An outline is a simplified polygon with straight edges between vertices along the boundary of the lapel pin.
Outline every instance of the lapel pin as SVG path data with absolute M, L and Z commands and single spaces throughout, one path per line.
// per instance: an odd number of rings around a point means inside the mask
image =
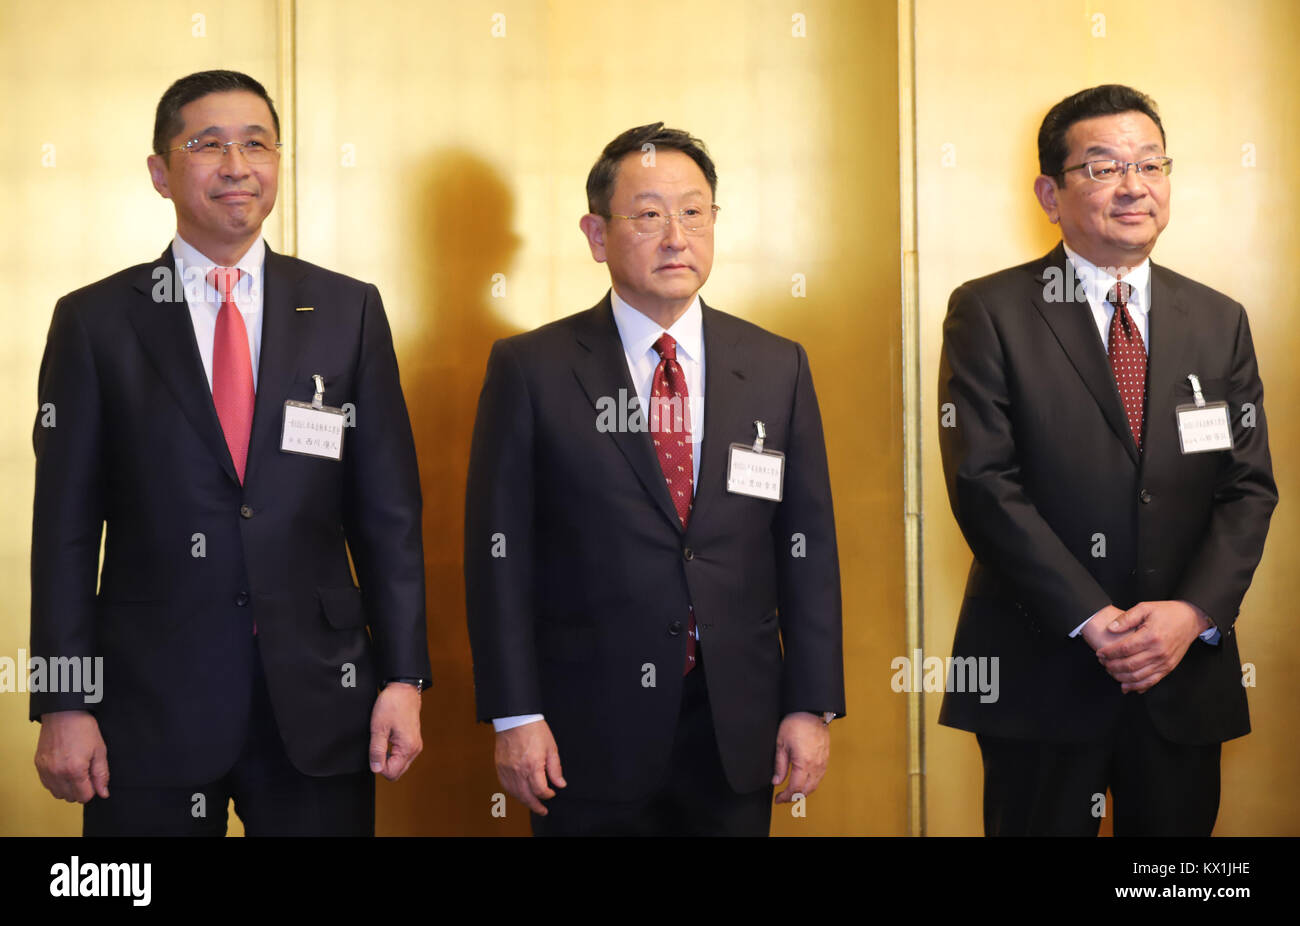
M 296 312 L 309 312 L 314 311 L 314 307 L 310 306 L 300 306 L 295 309 Z

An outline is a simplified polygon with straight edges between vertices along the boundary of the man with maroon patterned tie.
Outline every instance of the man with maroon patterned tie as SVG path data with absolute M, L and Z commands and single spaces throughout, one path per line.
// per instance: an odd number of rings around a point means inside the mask
M 1271 471 L 1261 387 L 1245 310 L 1230 298 L 1151 262 L 1149 256 L 1169 217 L 1171 160 L 1155 104 L 1132 88 L 1108 84 L 1076 93 L 1052 107 L 1040 127 L 1037 199 L 1064 239 L 1046 258 L 963 284 L 949 300 L 939 378 L 940 442 L 953 512 L 974 554 L 952 651 L 961 660 L 997 659 L 1000 690 L 994 698 L 950 679 L 939 722 L 976 733 L 983 757 L 985 833 L 1096 835 L 1102 814 L 1112 815 L 1115 835 L 1210 834 L 1218 811 L 1220 743 L 1250 731 L 1234 623 L 1260 556 L 1277 495 Z
M 815 790 L 829 761 L 829 719 L 844 712 L 839 574 L 826 456 L 807 357 L 800 346 L 705 305 L 698 296 L 712 265 L 716 170 L 700 141 L 658 123 L 628 130 L 606 146 L 586 182 L 589 211 L 579 222 L 595 259 L 608 265 L 612 289 L 596 307 L 494 345 L 481 395 L 471 454 L 466 510 L 465 569 L 479 719 L 495 723 L 497 771 L 504 789 L 529 806 L 537 834 L 768 834 L 773 785 L 788 781 L 777 802 Z
M 396 780 L 420 751 L 419 694 L 430 676 L 425 638 L 421 503 L 414 448 L 387 321 L 376 288 L 269 250 L 261 226 L 276 201 L 280 121 L 264 88 L 248 75 L 210 70 L 177 80 L 159 101 L 149 168 L 154 187 L 176 207 L 177 235 L 162 256 L 67 295 L 57 304 L 39 377 L 32 563 L 32 654 L 41 659 L 103 660 L 102 692 L 95 699 L 55 686 L 32 687 L 31 716 L 42 725 L 35 759 L 42 782 L 56 797 L 83 803 L 85 834 L 223 835 L 231 799 L 249 834 L 374 834 L 374 772 Z M 106 538 L 97 591 L 101 531 Z M 353 584 L 349 551 L 361 583 Z

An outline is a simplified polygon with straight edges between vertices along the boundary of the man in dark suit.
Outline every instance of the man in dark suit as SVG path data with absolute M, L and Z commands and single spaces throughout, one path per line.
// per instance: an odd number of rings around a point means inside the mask
M 962 681 L 973 662 L 954 663 L 939 722 L 977 733 L 985 768 L 984 811 L 987 834 L 1096 834 L 1110 788 L 1115 834 L 1210 834 L 1218 811 L 1220 743 L 1250 731 L 1234 623 L 1260 557 L 1277 494 L 1271 471 L 1260 381 L 1246 315 L 1241 304 L 1148 260 L 1168 217 L 1171 161 L 1154 102 L 1131 88 L 1108 84 L 1067 97 L 1048 112 L 1039 134 L 1038 201 L 1064 239 L 1047 257 L 967 283 L 953 293 L 945 323 L 939 385 L 941 448 L 953 512 L 974 554 L 952 653 L 961 660 L 999 659 L 1000 690 L 991 698 Z
M 827 767 L 830 718 L 844 712 L 840 594 L 836 542 L 821 422 L 806 355 L 799 345 L 704 305 L 697 297 L 712 264 L 716 171 L 701 142 L 661 123 L 630 129 L 608 144 L 587 178 L 589 213 L 580 220 L 594 258 L 608 265 L 613 289 L 594 308 L 493 345 L 481 396 L 471 452 L 466 511 L 465 560 L 469 629 L 474 652 L 478 716 L 496 725 L 496 764 L 503 788 L 531 808 L 535 834 L 768 834 L 773 785 L 790 777 L 777 802 L 812 793 Z
M 154 186 L 176 206 L 177 236 L 158 260 L 116 274 L 62 298 L 56 307 L 40 372 L 32 564 L 32 654 L 40 658 L 102 660 L 102 701 L 62 689 L 33 693 L 30 714 L 42 724 L 35 760 L 43 783 L 56 797 L 83 803 L 85 834 L 224 834 L 230 798 L 250 834 L 374 834 L 374 771 L 396 780 L 420 751 L 419 692 L 430 676 L 425 634 L 421 502 L 414 448 L 388 325 L 376 287 L 270 251 L 262 239 L 262 222 L 275 204 L 279 119 L 263 86 L 243 73 L 210 70 L 180 79 L 160 99 L 149 167 Z M 97 594 L 96 575 L 102 529 L 106 532 Z M 361 583 L 353 583 L 349 551 Z

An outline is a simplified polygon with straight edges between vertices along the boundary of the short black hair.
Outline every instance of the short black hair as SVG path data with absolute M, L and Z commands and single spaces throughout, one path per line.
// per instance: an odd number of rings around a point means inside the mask
M 1066 138 L 1067 130 L 1076 122 L 1095 117 L 1137 111 L 1150 117 L 1160 131 L 1162 144 L 1165 144 L 1165 134 L 1154 100 L 1142 92 L 1124 85 L 1106 84 L 1080 91 L 1060 101 L 1051 108 L 1043 119 L 1038 136 L 1039 167 L 1042 174 L 1056 179 L 1058 184 L 1064 183 L 1063 169 L 1069 153 Z
M 700 168 L 709 184 L 712 195 L 716 198 L 717 178 L 716 168 L 702 141 L 682 130 L 665 128 L 663 121 L 633 128 L 621 133 L 607 145 L 589 172 L 586 185 L 589 213 L 610 218 L 610 201 L 613 194 L 619 163 L 626 155 L 642 151 L 645 144 L 653 145 L 657 149 L 677 150 L 687 154 Z
M 209 70 L 192 74 L 175 81 L 160 98 L 156 111 L 153 141 L 154 154 L 167 155 L 168 141 L 185 127 L 180 112 L 183 106 L 211 93 L 242 91 L 254 93 L 266 102 L 271 114 L 277 139 L 280 134 L 280 124 L 274 104 L 262 84 L 246 74 L 228 70 Z

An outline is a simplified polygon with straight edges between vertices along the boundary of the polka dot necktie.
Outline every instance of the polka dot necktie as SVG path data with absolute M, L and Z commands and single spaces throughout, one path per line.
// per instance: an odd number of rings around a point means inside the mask
M 668 490 L 683 529 L 688 525 L 693 499 L 693 455 L 690 431 L 689 398 L 685 375 L 676 358 L 676 341 L 665 332 L 652 346 L 662 359 L 655 370 L 652 382 L 650 420 L 652 436 L 657 456 L 666 481 Z M 684 674 L 689 673 L 696 665 L 696 624 L 693 607 L 688 607 L 687 648 Z
M 242 316 L 231 294 L 243 274 L 239 269 L 218 267 L 209 272 L 206 278 L 220 295 L 221 303 L 215 326 L 212 367 L 212 392 L 215 407 L 240 483 L 244 481 L 254 404 L 254 387 L 247 330 Z
M 1127 308 L 1131 292 L 1130 284 L 1118 281 L 1108 294 L 1107 299 L 1114 308 L 1108 336 L 1108 354 L 1113 373 L 1137 449 L 1142 451 L 1147 363 L 1147 355 L 1142 338 Z

